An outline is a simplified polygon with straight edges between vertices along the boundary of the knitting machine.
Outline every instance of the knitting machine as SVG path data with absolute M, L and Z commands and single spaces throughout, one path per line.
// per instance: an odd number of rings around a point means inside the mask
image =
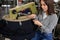
M 3 26 L 4 24 L 2 31 L 0 32 L 4 32 L 1 34 L 4 34 L 4 37 L 8 37 L 9 38 L 13 40 L 16 40 L 18 38 L 14 38 L 18 35 L 20 38 L 21 36 L 23 37 L 19 39 L 22 40 L 23 40 L 27 38 L 28 40 L 32 38 L 34 35 L 33 31 L 34 33 L 36 28 L 36 27 L 31 19 L 30 19 L 25 16 L 32 14 L 33 13 L 37 13 L 36 7 L 34 2 L 30 2 L 32 3 L 24 4 L 26 5 L 17 6 L 13 8 L 9 9 L 9 15 L 4 15 L 3 18 Z M 29 34 L 32 33 L 31 35 Z M 19 15 L 19 16 L 18 17 L 18 15 Z M 13 38 L 14 39 L 12 39 L 12 38 Z
M 19 16 L 20 18 L 22 14 L 23 16 L 26 15 L 34 13 L 37 13 L 36 6 L 34 2 L 31 2 L 24 5 L 18 6 L 17 6 L 13 8 L 9 9 L 9 15 L 10 19 L 18 19 L 18 15 L 21 15 Z

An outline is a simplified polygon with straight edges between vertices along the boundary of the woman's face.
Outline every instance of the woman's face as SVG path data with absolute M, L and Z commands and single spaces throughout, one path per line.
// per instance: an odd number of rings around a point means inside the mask
M 44 12 L 47 12 L 48 11 L 48 7 L 43 0 L 41 0 L 41 6 Z

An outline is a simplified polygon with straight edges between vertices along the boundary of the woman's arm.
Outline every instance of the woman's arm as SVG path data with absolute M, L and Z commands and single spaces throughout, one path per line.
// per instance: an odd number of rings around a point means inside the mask
M 40 21 L 36 20 L 33 20 L 34 24 L 38 25 L 38 28 L 39 26 L 42 30 L 43 28 L 45 32 L 49 32 L 51 30 L 52 32 L 52 28 L 53 30 L 56 25 L 58 20 L 57 16 L 53 16 L 50 18 L 50 22 L 48 26 L 43 25 Z

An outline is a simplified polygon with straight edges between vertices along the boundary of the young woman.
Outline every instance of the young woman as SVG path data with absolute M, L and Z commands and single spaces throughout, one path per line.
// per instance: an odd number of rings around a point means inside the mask
M 52 0 L 40 0 L 40 2 L 41 6 L 40 4 L 42 11 L 41 15 L 40 12 L 37 17 L 35 14 L 32 14 L 28 16 L 28 17 L 32 19 L 35 18 L 37 18 L 33 20 L 34 24 L 38 26 L 38 29 L 35 34 L 34 38 L 30 39 L 33 40 L 53 40 L 52 30 L 53 30 L 56 25 L 58 20 L 57 16 L 54 11 L 54 1 Z

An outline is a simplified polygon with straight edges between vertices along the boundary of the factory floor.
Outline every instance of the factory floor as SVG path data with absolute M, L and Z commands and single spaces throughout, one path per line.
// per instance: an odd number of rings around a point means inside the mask
M 9 38 L 5 38 L 5 40 L 11 40 Z

